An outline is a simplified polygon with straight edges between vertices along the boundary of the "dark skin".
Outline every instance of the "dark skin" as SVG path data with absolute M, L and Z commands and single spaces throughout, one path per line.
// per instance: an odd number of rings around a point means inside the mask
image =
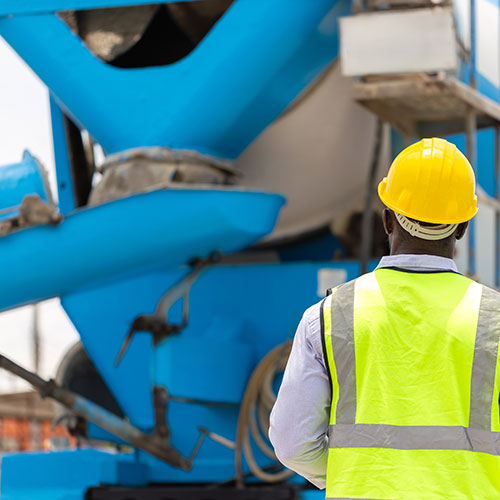
M 390 255 L 407 254 L 419 254 L 434 255 L 453 259 L 456 241 L 461 239 L 464 235 L 468 226 L 468 222 L 459 224 L 455 232 L 446 239 L 434 241 L 430 241 L 415 237 L 406 232 L 399 224 L 392 210 L 384 208 L 382 215 L 382 219 L 385 231 L 388 236 L 390 249 Z

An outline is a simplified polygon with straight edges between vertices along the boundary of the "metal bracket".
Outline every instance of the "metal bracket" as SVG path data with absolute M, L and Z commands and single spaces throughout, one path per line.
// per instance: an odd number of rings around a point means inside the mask
M 153 433 L 159 436 L 168 440 L 170 435 L 170 431 L 168 426 L 166 423 L 167 406 L 168 400 L 168 395 L 167 391 L 165 387 L 159 386 L 153 386 L 153 395 L 155 418 L 155 425 Z
M 189 309 L 189 293 L 193 284 L 204 270 L 208 266 L 213 264 L 220 260 L 220 253 L 214 252 L 206 259 L 194 259 L 189 263 L 194 269 L 172 286 L 162 297 L 158 303 L 154 315 L 138 315 L 134 320 L 115 361 L 115 367 L 118 366 L 130 343 L 135 333 L 148 333 L 152 334 L 153 342 L 155 346 L 170 335 L 179 333 L 188 325 Z M 171 307 L 182 297 L 183 303 L 182 323 L 178 324 L 168 323 L 168 314 Z

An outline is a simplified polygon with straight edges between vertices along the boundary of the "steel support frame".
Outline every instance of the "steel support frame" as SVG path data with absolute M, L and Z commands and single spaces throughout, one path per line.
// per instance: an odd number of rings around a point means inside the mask
M 63 113 L 53 95 L 49 93 L 49 100 L 52 129 L 53 146 L 57 181 L 58 203 L 61 214 L 66 214 L 75 210 L 76 206 L 74 191 L 74 185 L 71 170 Z
M 500 289 L 500 211 L 496 209 L 495 216 L 495 286 Z M 495 198 L 498 200 L 500 196 L 500 122 L 495 127 L 495 173 L 496 177 L 495 188 Z
M 476 114 L 473 108 L 471 106 L 468 110 L 466 117 L 466 154 L 476 174 L 477 172 L 477 121 Z M 475 231 L 475 225 L 474 220 L 471 220 L 469 224 L 468 239 L 468 265 L 467 272 L 469 276 L 474 276 L 476 272 Z

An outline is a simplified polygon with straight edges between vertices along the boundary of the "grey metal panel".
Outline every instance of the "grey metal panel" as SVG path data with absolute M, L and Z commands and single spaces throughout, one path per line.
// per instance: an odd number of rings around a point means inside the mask
M 391 74 L 448 70 L 455 70 L 457 66 L 457 50 L 452 9 L 432 8 L 398 12 L 366 13 L 340 19 L 342 73 L 346 76 L 353 76 Z

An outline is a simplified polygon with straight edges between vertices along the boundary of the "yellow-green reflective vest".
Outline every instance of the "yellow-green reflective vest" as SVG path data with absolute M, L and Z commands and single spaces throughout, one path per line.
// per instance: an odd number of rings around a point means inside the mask
M 325 357 L 330 375 L 332 391 L 326 495 L 328 499 L 381 499 L 402 500 L 471 499 L 500 500 L 500 440 L 498 347 L 500 336 L 500 294 L 461 275 L 450 272 L 416 273 L 387 268 L 382 268 L 338 287 L 323 301 L 321 315 Z

